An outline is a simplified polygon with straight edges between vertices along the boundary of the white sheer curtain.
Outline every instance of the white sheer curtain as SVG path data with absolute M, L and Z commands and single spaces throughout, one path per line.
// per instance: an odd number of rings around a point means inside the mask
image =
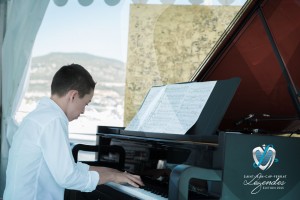
M 4 195 L 3 194 L 5 183 L 5 175 L 10 144 L 15 131 L 17 127 L 14 118 L 18 106 L 21 102 L 26 80 L 30 62 L 32 49 L 36 35 L 38 31 L 49 3 L 49 0 L 9 0 L 9 8 L 7 12 L 7 24 L 2 49 L 2 111 L 1 144 L 1 169 L 0 196 Z

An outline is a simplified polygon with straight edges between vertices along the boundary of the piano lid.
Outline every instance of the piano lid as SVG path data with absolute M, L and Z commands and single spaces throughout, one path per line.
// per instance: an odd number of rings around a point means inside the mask
M 242 130 L 244 131 L 256 129 L 280 133 L 281 131 L 290 130 L 300 130 L 300 99 L 299 95 L 300 81 L 300 2 L 289 0 L 254 0 L 247 2 L 231 25 L 199 68 L 192 78 L 193 81 L 203 81 L 227 79 L 233 77 L 240 77 L 241 81 L 240 85 L 223 119 L 219 128 L 221 130 Z

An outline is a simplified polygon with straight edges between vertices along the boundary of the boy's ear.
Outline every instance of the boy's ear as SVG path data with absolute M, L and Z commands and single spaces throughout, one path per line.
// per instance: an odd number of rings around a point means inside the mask
M 68 92 L 69 98 L 70 100 L 74 100 L 75 96 L 78 95 L 78 91 L 76 90 L 71 90 Z

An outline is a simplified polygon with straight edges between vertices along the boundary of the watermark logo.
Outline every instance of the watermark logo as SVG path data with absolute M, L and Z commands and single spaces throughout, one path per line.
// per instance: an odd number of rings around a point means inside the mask
M 250 187 L 251 191 L 249 192 L 253 195 L 257 194 L 262 190 L 284 190 L 287 182 L 287 175 L 283 174 L 270 173 L 266 172 L 273 164 L 274 163 L 279 162 L 279 161 L 276 157 L 276 151 L 273 145 L 272 144 L 266 145 L 264 143 L 264 145 L 256 147 L 252 150 L 252 154 L 254 161 L 253 166 L 254 168 L 258 168 L 264 172 L 260 172 L 257 174 L 244 174 L 243 181 L 243 185 L 247 187 Z
M 275 161 L 275 163 L 279 161 L 276 157 L 276 151 L 273 146 L 273 145 L 270 144 L 266 146 L 265 144 L 261 146 L 259 146 L 254 148 L 252 152 L 254 161 L 253 166 L 255 168 L 259 168 L 264 171 L 270 168 L 273 164 Z

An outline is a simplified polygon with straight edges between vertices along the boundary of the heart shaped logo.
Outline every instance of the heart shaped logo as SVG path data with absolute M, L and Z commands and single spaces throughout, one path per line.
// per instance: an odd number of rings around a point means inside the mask
M 263 147 L 255 147 L 252 152 L 253 154 L 253 158 L 255 162 L 253 163 L 253 167 L 257 168 L 258 167 L 262 170 L 266 170 L 270 168 L 274 162 L 278 162 L 278 159 L 274 158 L 276 157 L 276 152 L 272 145 L 268 145 L 266 146 L 265 144 L 261 146 Z

